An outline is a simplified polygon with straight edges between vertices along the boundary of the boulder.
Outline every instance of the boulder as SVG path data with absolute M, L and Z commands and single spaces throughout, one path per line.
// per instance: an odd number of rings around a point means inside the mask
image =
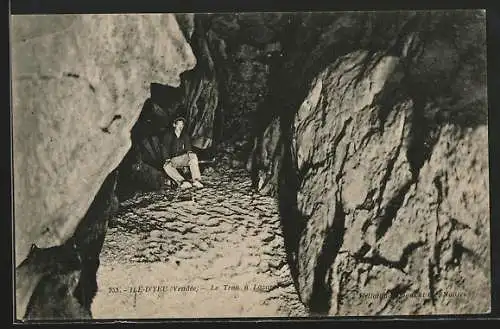
M 21 272 L 20 267 L 28 265 L 27 260 L 30 250 L 53 248 L 65 245 L 74 234 L 108 175 L 116 168 L 130 148 L 130 131 L 139 116 L 142 104 L 148 96 L 150 83 L 157 82 L 176 87 L 180 85 L 180 74 L 195 67 L 196 59 L 174 15 L 163 14 L 159 15 L 100 15 L 12 16 L 12 53 L 13 139 L 15 258 L 17 285 L 17 317 L 22 319 L 30 299 L 29 287 L 21 286 L 20 282 L 28 282 L 31 287 L 36 286 L 35 273 L 30 270 Z M 26 276 L 32 279 L 20 278 Z
M 446 123 L 439 127 L 436 139 L 420 168 L 415 168 L 411 161 L 414 139 L 415 112 L 420 111 L 410 97 L 396 105 L 380 120 L 383 108 L 375 96 L 391 82 L 390 76 L 396 74 L 399 58 L 384 56 L 358 84 L 349 86 L 358 72 L 356 66 L 367 53 L 354 53 L 339 60 L 335 70 L 327 70 L 314 81 L 308 96 L 295 116 L 292 147 L 293 161 L 300 175 L 297 196 L 298 219 L 306 221 L 299 238 L 297 251 L 298 287 L 302 299 L 313 311 L 341 315 L 486 313 L 490 306 L 490 281 L 487 125 L 467 127 Z M 472 277 L 474 284 L 464 284 L 464 276 Z M 381 302 L 372 300 L 381 295 L 385 296 Z
M 219 84 L 217 80 L 214 57 L 210 45 L 210 40 L 206 30 L 203 29 L 203 25 L 201 23 L 197 25 L 194 37 L 196 43 L 193 47 L 200 64 L 192 71 L 187 74 L 183 77 L 183 82 L 185 94 L 184 99 L 184 105 L 187 116 L 189 120 L 189 128 L 192 138 L 192 145 L 200 149 L 206 149 L 213 146 L 214 132 L 214 127 L 217 116 L 216 112 L 219 108 Z M 216 64 L 222 65 L 221 62 Z
M 145 102 L 140 116 L 132 130 L 132 148 L 128 153 L 126 161 L 122 162 L 119 169 L 120 177 L 118 189 L 123 200 L 137 192 L 149 190 L 157 190 L 165 187 L 164 181 L 169 181 L 163 170 L 163 158 L 161 150 L 165 133 L 172 128 L 172 122 L 175 117 L 182 115 L 187 119 L 187 129 L 191 137 L 192 144 L 200 158 L 206 156 L 206 151 L 212 147 L 216 137 L 215 129 L 221 118 L 218 114 L 220 110 L 219 99 L 219 84 L 215 63 L 222 67 L 225 55 L 224 50 L 224 41 L 206 29 L 205 24 L 210 15 L 202 15 L 192 19 L 181 15 L 181 23 L 186 25 L 183 29 L 188 34 L 193 52 L 197 59 L 197 64 L 195 68 L 181 75 L 181 87 L 177 88 L 162 84 L 151 84 L 151 97 Z
M 388 16 L 372 14 L 301 17 L 302 25 L 281 42 L 288 51 L 282 62 L 284 69 L 276 71 L 283 83 L 274 89 L 266 101 L 275 105 L 275 119 L 266 120 L 267 128 L 257 131 L 250 167 L 255 187 L 262 188 L 262 181 L 274 186 L 263 189 L 270 194 L 276 193 L 280 202 L 281 220 L 290 268 L 300 297 L 312 313 L 342 315 L 484 313 L 490 309 L 490 280 L 486 81 L 484 11 L 459 11 L 452 13 L 420 13 Z M 363 18 L 369 28 L 358 29 L 352 22 Z M 272 169 L 265 168 L 266 159 L 272 159 Z M 464 284 L 465 276 L 472 278 L 473 284 Z

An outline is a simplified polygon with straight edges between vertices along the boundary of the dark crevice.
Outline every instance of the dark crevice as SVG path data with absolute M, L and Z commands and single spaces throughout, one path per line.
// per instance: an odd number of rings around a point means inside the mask
M 413 181 L 409 181 L 403 185 L 398 192 L 386 205 L 383 210 L 383 214 L 377 217 L 378 225 L 376 231 L 376 240 L 380 239 L 388 230 L 392 226 L 392 222 L 396 216 L 397 213 L 403 203 L 407 193 L 415 182 Z
M 382 203 L 386 186 L 390 179 L 394 169 L 395 164 L 399 156 L 400 152 L 402 148 L 402 140 L 400 140 L 395 151 L 393 156 L 389 159 L 382 179 L 380 184 L 379 193 L 376 203 L 377 205 L 381 205 Z M 383 233 L 383 228 L 381 229 L 377 229 L 377 240 Z M 384 210 L 379 210 L 375 217 L 378 218 L 382 218 L 385 216 L 380 216 L 380 212 Z M 392 218 L 389 219 L 392 221 Z
M 67 72 L 63 74 L 65 75 L 63 76 L 74 78 L 80 78 L 80 75 L 76 73 Z
M 101 130 L 104 132 L 109 134 L 110 132 L 109 128 L 110 128 L 113 123 L 117 120 L 119 120 L 123 117 L 120 115 L 114 115 L 111 121 L 106 127 L 102 127 Z
M 280 220 L 281 228 L 283 232 L 284 244 L 291 275 L 293 280 L 296 291 L 299 291 L 298 280 L 298 255 L 299 243 L 301 234 L 305 227 L 306 222 L 302 215 L 298 210 L 297 203 L 297 195 L 299 183 L 294 164 L 290 150 L 290 146 L 291 140 L 286 132 L 287 130 L 282 122 L 281 126 L 283 135 L 284 151 L 281 169 L 278 173 L 278 204 L 280 215 Z
M 309 307 L 310 311 L 314 314 L 326 315 L 330 309 L 331 305 L 330 304 L 332 293 L 330 281 L 327 277 L 327 274 L 331 267 L 343 243 L 343 239 L 345 231 L 345 213 L 339 196 L 337 196 L 335 211 L 335 217 L 333 220 L 333 224 L 326 231 L 321 253 L 318 257 L 314 273 L 314 279 L 313 288 L 310 300 Z
M 341 165 L 338 172 L 335 177 L 336 184 L 340 191 L 341 192 L 342 192 L 342 188 L 341 181 L 340 181 L 344 174 L 344 168 L 349 156 L 349 151 L 351 146 L 350 142 L 346 147 L 346 151 L 343 159 L 342 160 Z
M 332 149 L 333 151 L 325 155 L 325 159 L 324 160 L 313 163 L 310 160 L 304 163 L 301 169 L 297 172 L 298 180 L 299 182 L 303 182 L 306 177 L 315 173 L 319 169 L 323 167 L 327 164 L 332 161 L 332 158 L 335 158 L 338 146 L 341 140 L 345 137 L 347 128 L 352 121 L 352 118 L 348 118 L 344 123 L 343 127 L 339 134 L 337 135 L 332 144 Z M 344 159 L 343 164 L 345 164 L 348 155 L 347 151 Z M 339 175 L 342 175 L 343 170 L 339 170 Z M 339 182 L 340 176 L 337 179 L 337 183 Z
M 406 273 L 404 269 L 407 267 L 412 252 L 425 244 L 424 242 L 418 241 L 406 245 L 399 260 L 397 261 L 393 261 L 389 260 L 378 254 L 376 250 L 373 251 L 373 255 L 369 257 L 363 257 L 361 252 L 353 255 L 356 260 L 361 263 L 367 263 L 371 265 L 381 265 L 392 268 L 396 269 L 404 273 Z M 365 246 L 364 250 L 368 249 Z
M 417 179 L 420 171 L 423 165 L 430 157 L 433 148 L 437 140 L 432 133 L 431 129 L 431 125 L 424 116 L 424 106 L 422 102 L 416 98 L 412 96 L 414 107 L 412 117 L 412 123 L 410 129 L 409 143 L 406 154 L 410 166 L 410 170 L 414 179 Z
M 379 132 L 379 129 L 375 128 L 371 128 L 363 137 L 359 143 L 358 145 L 359 145 L 357 149 L 361 149 L 366 146 L 369 142 L 372 136 Z
M 435 240 L 435 244 L 433 247 L 433 260 L 435 267 L 435 274 L 438 278 L 441 273 L 440 263 L 441 253 L 441 245 L 439 242 L 439 232 L 441 229 L 441 224 L 439 220 L 440 216 L 440 211 L 441 205 L 443 201 L 444 196 L 443 192 L 443 185 L 441 181 L 441 176 L 436 176 L 433 180 L 433 184 L 435 185 L 437 192 L 436 208 L 435 213 L 436 219 L 435 217 L 436 223 Z
M 364 210 L 370 210 L 374 209 L 375 205 L 373 198 L 375 195 L 377 191 L 376 189 L 371 189 L 367 194 L 364 201 L 363 200 L 362 204 L 357 207 L 357 209 Z
M 382 135 L 384 132 L 385 124 L 388 118 L 390 113 L 394 110 L 396 106 L 404 101 L 408 97 L 400 84 L 401 72 L 394 72 L 384 86 L 384 89 L 376 95 L 374 99 L 374 103 L 379 105 L 378 111 L 377 111 L 379 123 L 379 129 Z
M 428 261 L 428 272 L 427 270 L 429 285 L 429 292 L 432 304 L 434 307 L 436 304 L 436 290 L 435 285 L 436 287 L 437 276 L 435 273 L 435 269 L 438 265 L 434 264 L 432 260 L 430 258 Z
M 371 246 L 365 242 L 364 241 L 362 245 L 359 249 L 359 250 L 354 253 L 353 256 L 356 259 L 361 259 L 371 250 Z
M 425 106 L 427 102 L 426 96 L 421 94 L 418 85 L 414 82 L 411 74 L 410 63 L 407 61 L 402 61 L 402 69 L 404 73 L 401 83 L 413 103 L 412 111 L 410 116 L 411 122 L 409 136 L 409 144 L 407 149 L 406 156 L 410 165 L 410 169 L 413 179 L 418 179 L 418 175 L 425 161 L 429 159 L 432 152 L 433 148 L 437 141 L 436 126 L 440 122 L 431 122 L 425 115 Z M 420 43 L 425 44 L 425 39 Z
M 329 103 L 327 102 L 325 97 L 322 95 L 321 94 L 318 102 L 318 106 L 321 110 L 320 109 L 321 115 L 321 125 L 323 128 L 327 124 L 327 120 L 328 111 L 327 111 Z
M 461 244 L 456 241 L 453 242 L 452 250 L 452 254 L 449 260 L 445 263 L 446 269 L 448 269 L 451 267 L 459 267 L 462 261 L 462 257 L 465 252 L 467 251 Z
M 75 290 L 74 295 L 82 306 L 87 309 L 90 309 L 92 301 L 97 292 L 97 288 L 96 274 L 100 264 L 99 255 L 103 245 L 108 222 L 117 211 L 119 207 L 116 191 L 118 176 L 116 169 L 107 176 L 93 202 L 74 233 L 75 245 L 83 263 L 82 270 Z
M 336 137 L 333 142 L 333 146 L 332 149 L 334 150 L 334 154 L 333 156 L 335 157 L 337 149 L 338 146 L 340 142 L 344 137 L 346 134 L 347 129 L 348 127 L 351 123 L 353 119 L 351 118 L 353 117 L 349 117 L 344 123 L 340 132 Z

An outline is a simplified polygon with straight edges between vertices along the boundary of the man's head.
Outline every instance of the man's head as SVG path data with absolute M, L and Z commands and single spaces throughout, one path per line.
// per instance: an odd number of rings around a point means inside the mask
M 185 118 L 183 117 L 178 117 L 173 121 L 173 125 L 174 129 L 181 131 L 182 131 L 183 127 L 184 129 L 185 123 Z

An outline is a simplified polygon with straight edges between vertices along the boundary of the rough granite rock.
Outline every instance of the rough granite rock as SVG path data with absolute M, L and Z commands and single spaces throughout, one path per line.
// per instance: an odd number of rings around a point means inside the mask
M 447 123 L 438 127 L 436 139 L 419 169 L 412 162 L 415 139 L 413 135 L 419 122 L 414 119 L 420 110 L 409 97 L 386 110 L 381 91 L 400 80 L 399 57 L 381 56 L 368 72 L 360 73 L 366 52 L 357 52 L 342 57 L 313 81 L 308 95 L 295 116 L 291 154 L 298 175 L 297 202 L 298 217 L 283 219 L 305 221 L 296 252 L 298 290 L 304 303 L 313 311 L 339 315 L 476 313 L 487 312 L 490 306 L 490 284 L 487 125 L 467 127 Z M 364 74 L 356 83 L 357 74 Z
M 471 128 L 465 133 L 455 126 L 447 125 L 442 128 L 439 139 L 429 160 L 421 169 L 417 182 L 410 185 L 397 199 L 402 203 L 384 223 L 364 209 L 346 209 L 346 230 L 339 254 L 331 268 L 333 289 L 330 313 L 355 315 L 370 314 L 434 314 L 479 313 L 487 312 L 490 307 L 490 273 L 488 197 L 487 127 Z M 378 237 L 373 237 L 375 231 L 382 229 Z M 389 294 L 384 297 L 372 297 L 378 294 Z M 395 180 L 401 187 L 406 182 Z
M 72 236 L 107 176 L 116 168 L 130 147 L 130 131 L 139 115 L 142 103 L 147 98 L 151 81 L 179 87 L 181 73 L 194 67 L 196 59 L 174 15 L 168 14 L 149 15 L 94 15 L 12 16 L 13 100 L 14 194 L 15 236 L 15 263 L 17 268 L 26 259 L 33 245 L 39 248 L 57 247 L 64 244 Z M 22 317 L 26 308 L 26 303 L 17 305 L 17 317 Z
M 225 137 L 230 140 L 246 138 L 250 135 L 251 129 L 251 124 L 255 119 L 255 113 L 265 98 L 268 86 L 269 65 L 265 60 L 264 53 L 255 47 L 247 45 L 241 45 L 236 48 L 235 53 L 230 53 L 233 59 L 228 65 L 228 79 L 227 83 L 228 87 L 228 105 L 225 110 L 224 115 Z
M 198 153 L 199 158 L 207 157 L 220 135 L 216 130 L 222 126 L 221 88 L 225 80 L 219 75 L 225 65 L 225 42 L 211 31 L 206 29 L 207 15 L 201 15 L 192 20 L 188 20 L 184 29 L 190 33 L 190 44 L 198 62 L 195 68 L 182 74 L 180 88 L 157 84 L 153 85 L 151 89 L 151 98 L 146 101 L 140 116 L 132 130 L 132 147 L 119 169 L 120 175 L 118 187 L 120 199 L 124 200 L 138 192 L 157 190 L 167 187 L 164 183 L 173 183 L 166 175 L 163 169 L 163 157 L 160 151 L 165 133 L 171 128 L 172 120 L 177 116 L 182 115 L 188 120 L 186 128 L 191 137 L 192 144 Z
M 283 145 L 281 139 L 280 121 L 277 117 L 266 129 L 261 137 L 253 143 L 255 148 L 252 152 L 252 155 L 246 165 L 247 170 L 251 171 L 255 189 L 256 187 L 260 194 L 276 196 L 277 194 L 277 186 L 279 185 L 278 174 L 280 171 L 279 165 L 282 164 L 280 160 L 283 155 Z
M 222 41 L 204 28 L 203 19 L 197 19 L 196 22 L 195 32 L 193 36 L 193 49 L 199 64 L 195 69 L 183 76 L 184 97 L 183 101 L 189 124 L 188 128 L 191 133 L 193 146 L 203 150 L 213 146 L 215 122 L 219 108 L 219 84 L 217 80 L 215 65 L 223 65 L 223 63 L 216 63 L 216 59 L 220 59 L 218 51 L 220 51 Z
M 411 314 L 479 313 L 488 311 L 490 306 L 490 283 L 487 127 L 462 127 L 448 123 L 440 127 L 436 143 L 421 169 L 413 169 L 408 154 L 411 149 L 413 117 L 418 110 L 410 99 L 397 104 L 381 122 L 379 113 L 385 109 L 374 99 L 397 67 L 399 58 L 385 57 L 356 85 L 352 83 L 361 66 L 357 65 L 367 53 L 354 53 L 340 59 L 334 70 L 326 71 L 314 81 L 308 96 L 295 116 L 293 152 L 300 177 L 297 198 L 298 212 L 308 222 L 301 234 L 298 250 L 298 285 L 302 299 L 314 311 L 339 315 Z M 331 295 L 331 300 L 322 300 L 326 291 Z
M 264 188 L 269 193 L 278 192 L 288 259 L 301 299 L 313 313 L 344 315 L 477 313 L 488 312 L 490 305 L 490 281 L 486 82 L 484 11 L 446 13 L 409 13 L 389 17 L 381 15 L 306 15 L 300 19 L 303 23 L 283 43 L 287 55 L 282 59 L 283 69 L 276 72 L 283 83 L 270 97 L 270 103 L 281 107 L 274 111 L 280 123 L 281 134 L 269 134 L 277 119 L 269 120 L 267 128 L 257 132 L 250 169 L 254 171 L 253 182 L 257 188 L 263 180 L 274 186 Z M 261 163 L 277 163 L 271 171 Z
M 361 165 L 367 166 L 364 175 L 354 174 L 351 183 L 346 176 L 345 189 L 341 181 L 346 165 L 346 159 L 358 153 L 356 151 L 364 145 L 365 136 L 369 136 L 373 126 L 365 124 L 374 121 L 376 112 L 367 111 L 367 107 L 372 103 L 375 95 L 381 91 L 387 78 L 393 71 L 399 59 L 392 57 L 385 57 L 368 78 L 362 80 L 357 87 L 351 87 L 358 71 L 354 67 L 358 66 L 367 55 L 366 51 L 351 54 L 346 58 L 339 59 L 338 67 L 332 74 L 321 76 L 314 82 L 310 93 L 296 114 L 294 123 L 292 148 L 297 169 L 300 174 L 297 201 L 298 210 L 307 220 L 306 228 L 302 233 L 298 251 L 299 287 L 304 302 L 309 303 L 313 297 L 314 283 L 316 276 L 315 272 L 324 248 L 324 238 L 335 220 L 339 220 L 346 207 L 342 205 L 342 194 L 352 195 L 354 200 L 361 204 L 370 190 L 371 185 L 378 186 L 384 177 L 383 168 L 387 168 L 390 159 L 399 155 L 398 147 L 391 144 L 403 138 L 405 123 L 404 115 L 379 139 L 373 141 L 373 145 L 369 145 Z
M 138 119 L 152 81 L 171 87 L 163 96 L 168 114 L 182 108 L 190 118 L 195 147 L 209 148 L 226 138 L 227 162 L 241 167 L 235 148 L 227 146 L 239 138 L 254 139 L 253 151 L 247 166 L 260 193 L 278 196 L 288 262 L 300 297 L 312 312 L 344 315 L 483 312 L 489 309 L 489 250 L 485 57 L 484 11 L 408 12 L 392 13 L 262 13 L 197 15 L 75 15 L 13 18 L 14 173 L 17 276 L 28 285 L 21 288 L 23 299 L 19 318 L 28 307 L 30 318 L 53 316 L 88 317 L 100 246 L 109 212 L 114 208 L 117 176 L 109 174 L 121 162 L 117 181 L 136 180 L 127 187 L 162 188 L 162 172 L 158 165 L 134 160 L 134 153 L 122 161 L 130 146 L 129 132 Z M 92 202 L 98 190 L 106 195 L 104 205 Z M 89 241 L 82 242 L 74 232 L 91 232 Z M 50 266 L 38 268 L 39 259 L 54 259 Z M 37 284 L 43 273 L 50 273 L 43 286 Z M 55 290 L 63 292 L 59 303 L 51 293 Z M 78 244 L 87 250 L 75 254 Z M 132 195 L 134 191 L 118 190 L 124 195 Z M 58 268 L 63 259 L 70 265 Z M 45 249 L 30 249 L 33 243 Z

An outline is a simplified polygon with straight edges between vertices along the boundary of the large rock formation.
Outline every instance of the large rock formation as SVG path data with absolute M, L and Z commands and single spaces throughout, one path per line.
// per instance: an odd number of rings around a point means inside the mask
M 160 149 L 165 129 L 171 128 L 171 120 L 177 115 L 185 115 L 188 123 L 187 127 L 192 139 L 193 145 L 201 158 L 218 156 L 220 164 L 242 167 L 247 159 L 250 150 L 252 137 L 255 129 L 265 128 L 264 124 L 254 128 L 256 110 L 263 106 L 263 102 L 271 91 L 268 80 L 275 62 L 280 60 L 279 52 L 281 48 L 277 36 L 285 20 L 285 14 L 236 14 L 199 14 L 189 23 L 190 43 L 198 62 L 194 69 L 182 74 L 180 88 L 158 85 L 152 85 L 152 96 L 144 105 L 142 113 L 132 131 L 133 147 L 120 166 L 118 189 L 120 193 L 120 199 L 125 199 L 138 192 L 168 188 L 168 180 L 163 172 L 161 155 L 155 149 Z
M 449 11 L 432 13 L 416 12 L 285 13 L 190 15 L 107 15 L 13 17 L 14 170 L 17 314 L 19 318 L 87 317 L 96 287 L 95 276 L 107 220 L 117 206 L 116 191 L 125 199 L 136 191 L 163 188 L 165 182 L 159 154 L 154 150 L 174 115 L 185 114 L 196 148 L 207 151 L 222 144 L 231 157 L 240 151 L 232 143 L 246 139 L 242 151 L 252 153 L 247 164 L 258 192 L 274 195 L 280 200 L 281 220 L 288 260 L 300 297 L 313 313 L 344 315 L 483 312 L 489 308 L 489 249 L 484 11 Z
M 143 104 L 148 95 L 151 81 L 176 87 L 180 85 L 180 73 L 195 67 L 196 61 L 187 39 L 192 31 L 192 17 L 181 15 L 182 28 L 173 14 L 160 15 L 98 15 L 16 16 L 12 17 L 13 99 L 14 196 L 17 317 L 22 319 L 28 310 L 28 317 L 73 317 L 75 312 L 88 315 L 88 307 L 93 288 L 86 288 L 95 278 L 96 263 L 105 231 L 107 213 L 114 208 L 115 174 L 110 175 L 130 148 L 130 131 L 139 116 Z M 98 192 L 106 197 L 97 199 Z M 40 280 L 48 281 L 41 285 Z
M 393 16 L 389 23 L 382 16 L 342 15 L 313 21 L 318 27 L 314 38 L 297 32 L 285 45 L 289 51 L 284 61 L 281 92 L 291 97 L 272 95 L 282 106 L 276 117 L 255 141 L 253 166 L 255 185 L 264 193 L 275 193 L 280 199 L 283 227 L 289 260 L 302 301 L 314 312 L 341 315 L 469 313 L 487 312 L 490 306 L 490 280 L 487 127 L 484 12 L 463 12 Z M 371 29 L 360 31 L 356 25 L 340 23 L 352 19 L 370 22 Z M 293 37 L 313 48 L 309 53 L 293 47 Z M 287 71 L 302 79 L 287 79 Z M 366 42 L 375 30 L 371 43 Z
M 199 15 L 204 17 L 210 38 L 209 42 L 213 53 L 216 48 L 213 40 L 221 40 L 224 47 L 223 60 L 214 60 L 218 78 L 221 104 L 220 113 L 223 117 L 221 139 L 224 143 L 245 142 L 251 140 L 255 128 L 255 124 L 261 118 L 256 118 L 255 114 L 262 106 L 271 90 L 269 78 L 273 75 L 273 67 L 282 49 L 280 39 L 285 30 L 289 14 L 277 13 L 243 13 L 239 14 L 221 14 Z M 248 147 L 246 151 L 248 156 Z
M 135 193 L 166 188 L 172 183 L 166 176 L 163 169 L 163 158 L 160 150 L 163 146 L 163 138 L 168 129 L 172 129 L 173 120 L 178 116 L 184 116 L 187 121 L 186 129 L 191 137 L 192 145 L 200 158 L 204 158 L 220 137 L 219 129 L 223 117 L 219 114 L 222 110 L 220 99 L 220 82 L 225 80 L 220 76 L 220 72 L 224 66 L 225 56 L 224 42 L 206 28 L 208 15 L 201 15 L 189 21 L 189 34 L 190 44 L 198 63 L 195 68 L 182 74 L 180 87 L 176 88 L 167 85 L 157 84 L 151 84 L 151 96 L 144 104 L 140 115 L 132 130 L 132 148 L 120 165 L 118 187 L 120 199 L 126 199 Z

